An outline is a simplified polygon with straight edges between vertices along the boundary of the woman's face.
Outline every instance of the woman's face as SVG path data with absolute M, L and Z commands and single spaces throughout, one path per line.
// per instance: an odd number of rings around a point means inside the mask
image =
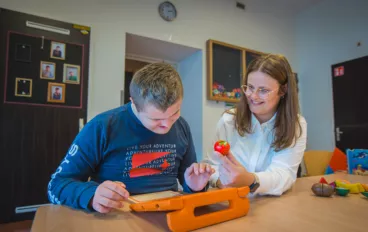
M 284 94 L 279 94 L 280 85 L 276 79 L 274 79 L 269 75 L 259 71 L 249 73 L 246 86 L 243 86 L 243 90 L 247 98 L 248 103 L 250 110 L 256 117 L 261 123 L 265 122 L 271 119 L 275 113 L 280 99 Z

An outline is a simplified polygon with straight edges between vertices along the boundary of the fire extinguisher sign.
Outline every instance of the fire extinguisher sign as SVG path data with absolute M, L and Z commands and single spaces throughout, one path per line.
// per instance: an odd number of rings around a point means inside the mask
M 344 74 L 344 66 L 342 66 L 334 68 L 334 76 L 336 77 L 345 75 Z

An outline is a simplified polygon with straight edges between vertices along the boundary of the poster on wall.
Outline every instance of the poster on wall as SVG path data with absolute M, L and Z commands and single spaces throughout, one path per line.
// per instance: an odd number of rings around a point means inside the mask
M 82 108 L 83 76 L 83 70 L 84 66 L 83 62 L 84 46 L 79 44 L 74 44 L 52 40 L 52 39 L 9 31 L 7 35 L 7 61 L 4 90 L 5 94 L 4 103 L 9 104 L 13 103 L 42 106 L 49 106 L 75 108 Z M 44 44 L 43 49 L 39 46 L 42 40 Z

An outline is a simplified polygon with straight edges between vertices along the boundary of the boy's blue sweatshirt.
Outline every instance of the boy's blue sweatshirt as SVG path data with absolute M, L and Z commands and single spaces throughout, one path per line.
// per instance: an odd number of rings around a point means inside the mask
M 169 190 L 178 191 L 177 178 L 183 187 L 184 192 L 191 192 L 184 180 L 184 172 L 192 163 L 197 162 L 190 129 L 186 121 L 180 117 L 173 125 L 169 133 L 161 135 L 154 133 L 144 127 L 132 111 L 131 102 L 123 106 L 98 115 L 87 124 L 76 137 L 64 159 L 53 175 L 48 185 L 48 195 L 50 202 L 69 206 L 73 208 L 90 210 L 88 206 L 99 184 L 107 180 L 124 182 L 130 195 Z M 91 180 L 87 181 L 90 176 Z

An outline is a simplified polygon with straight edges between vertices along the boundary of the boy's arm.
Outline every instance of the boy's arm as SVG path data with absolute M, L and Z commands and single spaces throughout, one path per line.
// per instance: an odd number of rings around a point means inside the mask
M 76 137 L 67 154 L 56 171 L 51 177 L 51 179 L 48 185 L 48 197 L 51 203 L 60 204 L 69 206 L 73 208 L 89 210 L 88 205 L 96 190 L 99 183 L 91 181 L 87 182 L 88 179 L 100 162 L 102 154 L 105 138 L 103 131 L 100 124 L 97 120 L 93 120 L 88 123 Z
M 188 139 L 188 148 L 184 156 L 179 168 L 179 174 L 178 172 L 179 177 L 179 181 L 183 188 L 183 191 L 188 193 L 192 193 L 195 191 L 193 191 L 187 186 L 184 175 L 187 168 L 191 166 L 192 164 L 197 162 L 197 159 L 193 141 L 191 132 L 188 124 L 186 122 L 185 126 L 186 124 L 185 132 Z M 208 187 L 208 183 L 205 188 L 198 192 L 205 191 L 206 191 Z

